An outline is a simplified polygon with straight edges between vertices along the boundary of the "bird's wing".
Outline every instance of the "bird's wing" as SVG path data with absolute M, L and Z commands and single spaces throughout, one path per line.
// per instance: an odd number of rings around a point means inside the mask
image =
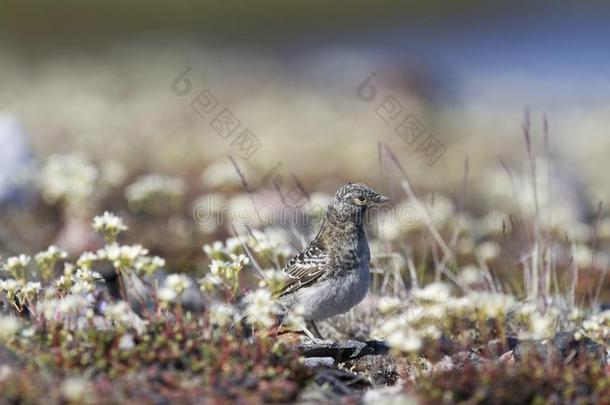
M 313 282 L 325 273 L 327 266 L 327 255 L 320 247 L 313 243 L 290 260 L 282 270 L 287 277 L 283 288 L 274 294 L 277 298 L 291 293 Z

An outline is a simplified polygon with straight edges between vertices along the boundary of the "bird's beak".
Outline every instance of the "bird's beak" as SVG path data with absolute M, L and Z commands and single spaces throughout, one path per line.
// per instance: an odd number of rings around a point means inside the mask
M 374 201 L 376 204 L 380 204 L 385 202 L 390 200 L 389 199 L 389 198 L 385 196 L 379 194 L 374 198 Z

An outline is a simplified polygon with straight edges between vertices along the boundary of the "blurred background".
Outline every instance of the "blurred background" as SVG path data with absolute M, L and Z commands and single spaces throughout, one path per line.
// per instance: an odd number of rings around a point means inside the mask
M 174 269 L 191 268 L 204 243 L 231 235 L 231 227 L 197 223 L 193 208 L 210 197 L 239 206 L 244 204 L 244 180 L 258 194 L 277 203 L 277 188 L 287 196 L 297 185 L 299 198 L 325 198 L 346 181 L 362 181 L 399 202 L 405 198 L 397 171 L 381 144 L 388 144 L 420 194 L 441 193 L 456 211 L 463 199 L 474 220 L 496 229 L 517 209 L 528 211 L 532 203 L 522 125 L 529 110 L 532 146 L 539 158 L 540 185 L 546 192 L 539 203 L 555 213 L 548 226 L 560 226 L 559 234 L 589 242 L 599 203 L 610 198 L 607 183 L 610 117 L 610 54 L 608 48 L 610 7 L 594 2 L 509 2 L 319 1 L 197 2 L 184 0 L 170 3 L 155 1 L 87 3 L 72 1 L 3 2 L 0 27 L 0 253 L 34 252 L 53 242 L 75 253 L 98 243 L 89 228 L 90 217 L 108 209 L 127 217 L 130 238 L 166 256 Z M 463 193 L 465 159 L 469 168 L 468 193 Z M 548 137 L 544 137 L 544 115 L 548 121 Z M 245 176 L 237 176 L 235 163 Z

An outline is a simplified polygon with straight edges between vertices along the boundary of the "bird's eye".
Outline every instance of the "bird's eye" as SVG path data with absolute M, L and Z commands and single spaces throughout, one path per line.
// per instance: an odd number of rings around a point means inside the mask
M 366 199 L 361 197 L 355 197 L 353 201 L 354 201 L 355 204 L 360 205 L 364 205 L 366 203 Z

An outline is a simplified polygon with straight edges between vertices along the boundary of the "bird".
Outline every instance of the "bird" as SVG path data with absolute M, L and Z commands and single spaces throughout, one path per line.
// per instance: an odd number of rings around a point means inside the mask
M 288 260 L 281 270 L 286 278 L 281 289 L 275 292 L 274 297 L 282 308 L 289 310 L 299 309 L 299 313 L 305 321 L 305 334 L 313 340 L 322 338 L 315 322 L 346 312 L 363 300 L 368 291 L 370 280 L 369 264 L 370 258 L 370 251 L 364 228 L 365 216 L 369 208 L 390 200 L 361 183 L 349 183 L 339 188 L 326 209 L 322 223 L 316 236 L 303 250 Z

